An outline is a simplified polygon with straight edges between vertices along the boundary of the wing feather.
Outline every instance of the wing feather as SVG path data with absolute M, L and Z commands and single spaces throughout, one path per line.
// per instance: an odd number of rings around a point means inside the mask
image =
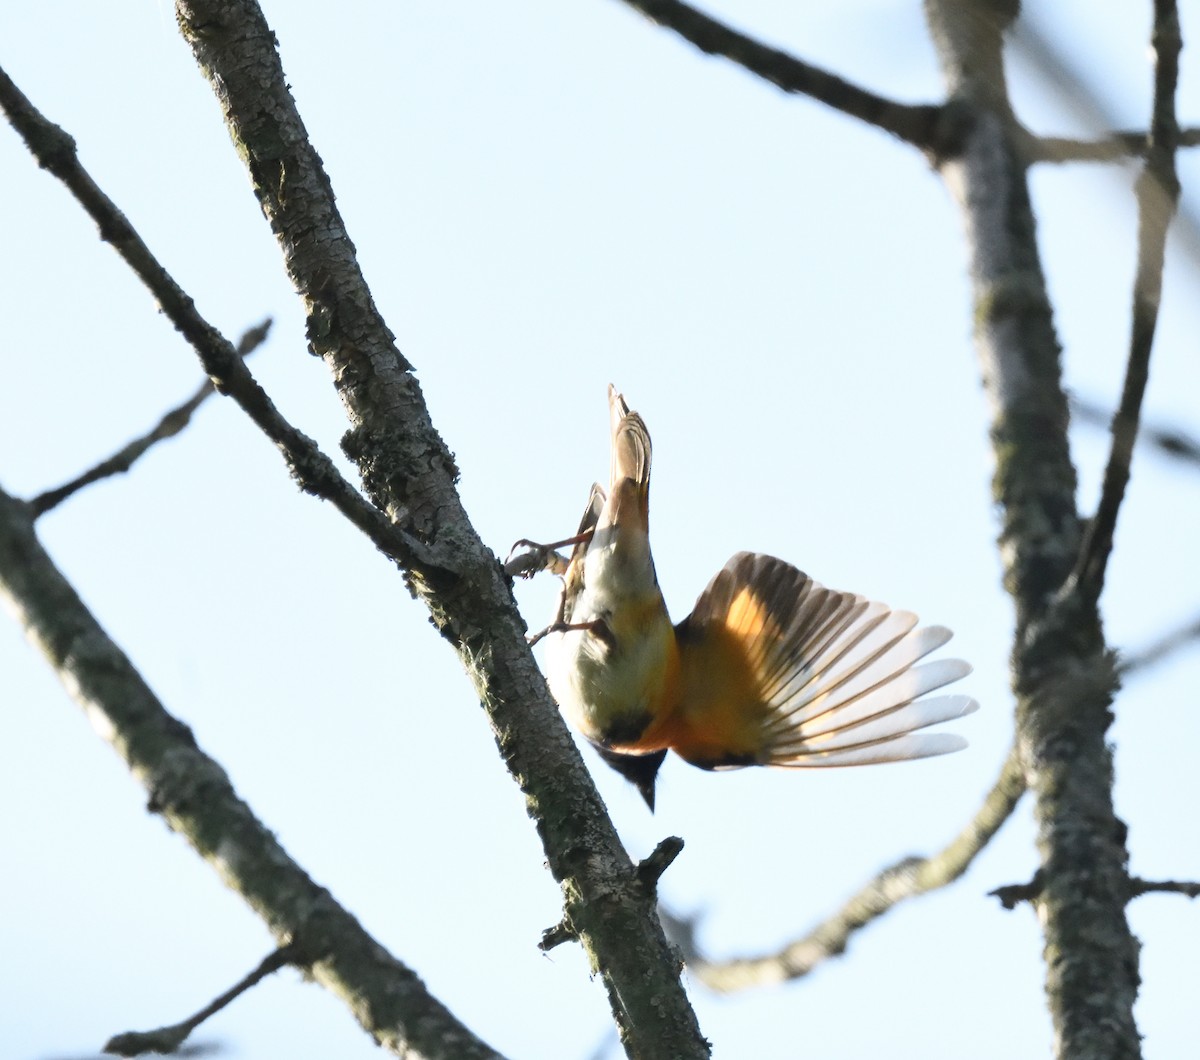
M 586 535 L 595 530 L 606 500 L 605 489 L 598 483 L 594 483 L 591 489 L 587 506 L 581 518 L 577 535 L 581 539 L 574 545 L 563 581 L 560 609 L 560 617 L 565 621 L 571 621 L 575 605 L 583 591 L 584 564 L 590 540 Z

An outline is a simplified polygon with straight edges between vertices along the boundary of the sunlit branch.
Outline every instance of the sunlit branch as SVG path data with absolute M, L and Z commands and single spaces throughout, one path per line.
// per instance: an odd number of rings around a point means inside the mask
M 1069 138 L 1031 136 L 1026 145 L 1027 158 L 1031 162 L 1064 163 L 1077 162 L 1119 162 L 1146 157 L 1148 137 L 1148 132 L 1117 131 L 1104 138 L 1096 140 L 1081 140 Z M 1180 131 L 1177 147 L 1188 148 L 1200 145 L 1200 128 L 1191 128 Z
M 683 951 L 691 972 L 713 990 L 728 992 L 803 977 L 825 960 L 844 953 L 853 935 L 902 901 L 948 885 L 961 876 L 1013 812 L 1026 788 L 1018 753 L 1015 748 L 1009 751 L 999 776 L 979 810 L 952 841 L 938 853 L 927 857 L 909 857 L 883 870 L 861 888 L 843 907 L 807 934 L 773 954 L 719 961 L 703 953 L 696 944 L 694 924 L 667 913 L 662 914 L 672 936 Z

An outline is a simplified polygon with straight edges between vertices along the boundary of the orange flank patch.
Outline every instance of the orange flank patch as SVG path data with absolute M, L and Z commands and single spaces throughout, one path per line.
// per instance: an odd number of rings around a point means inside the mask
M 736 593 L 722 621 L 713 622 L 681 638 L 681 670 L 679 703 L 660 731 L 662 741 L 687 761 L 700 766 L 745 765 L 763 760 L 767 738 L 763 725 L 768 711 L 762 693 L 765 649 L 781 637 L 779 626 L 750 587 L 743 587 Z

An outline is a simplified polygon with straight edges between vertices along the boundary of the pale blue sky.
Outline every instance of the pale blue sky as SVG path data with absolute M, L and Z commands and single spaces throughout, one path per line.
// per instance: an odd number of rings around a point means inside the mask
M 777 553 L 828 584 L 864 593 L 952 627 L 982 711 L 954 726 L 972 741 L 968 752 L 928 762 L 815 775 L 752 770 L 712 776 L 669 761 L 653 818 L 622 780 L 587 758 L 633 857 L 674 833 L 688 844 L 662 884 L 673 909 L 705 914 L 699 938 L 718 956 L 763 951 L 805 932 L 882 865 L 949 840 L 993 781 L 1010 741 L 1009 604 L 999 588 L 984 394 L 978 380 L 959 218 L 936 173 L 891 139 L 701 55 L 612 0 L 369 4 L 266 3 L 286 71 L 378 301 L 460 466 L 467 510 L 490 547 L 569 533 L 607 460 L 605 385 L 612 380 L 644 415 L 656 443 L 652 522 L 659 576 L 677 618 L 732 552 L 745 548 Z M 218 399 L 128 476 L 89 489 L 40 522 L 44 542 L 100 619 L 296 859 L 485 1040 L 513 1058 L 584 1059 L 606 1034 L 606 999 L 575 948 L 538 953 L 540 932 L 560 919 L 560 894 L 466 678 L 392 568 L 329 508 L 296 493 L 273 449 L 232 405 Z M 273 945 L 264 927 L 144 805 L 144 795 L 10 622 L 0 623 L 2 926 L 0 1053 L 29 1060 L 87 1053 L 116 1031 L 160 1025 L 188 1015 L 251 968 Z M 345 424 L 325 367 L 305 353 L 302 314 L 218 112 L 164 1 L 108 5 L 46 0 L 0 11 L 0 61 L 38 107 L 77 138 L 81 159 L 214 324 L 232 336 L 269 313 L 277 328 L 251 366 L 286 415 L 334 454 Z M 1006 914 L 985 892 L 1029 877 L 1036 863 L 1027 804 L 958 886 L 898 909 L 807 981 L 725 999 L 690 987 L 716 1058 L 997 1058 L 1048 1052 L 1039 933 L 1028 908 Z M 0 136 L 6 334 L 0 346 L 0 484 L 22 496 L 61 483 L 140 432 L 197 384 L 197 361 L 74 203 L 6 128 Z M 1120 391 L 1133 261 L 1133 206 L 1123 171 L 1075 166 L 1034 175 L 1043 246 L 1072 388 L 1103 401 Z M 1200 654 L 1193 649 L 1131 684 L 1117 705 L 1118 810 L 1129 823 L 1134 872 L 1149 877 L 1200 878 L 1194 824 Z M 1200 480 L 1143 451 L 1121 522 L 1104 609 L 1113 643 L 1135 647 L 1196 612 Z M 706 9 L 881 92 L 916 101 L 938 97 L 938 70 L 915 4 L 726 2 Z M 340 1003 L 288 970 L 235 1003 L 197 1034 L 227 1044 L 227 1058 L 379 1056 Z M 1130 909 L 1145 950 L 1139 1018 L 1148 1057 L 1179 1057 L 1195 1046 L 1200 927 L 1186 899 L 1151 896 Z M 1139 126 L 1148 112 L 1147 10 L 1096 13 L 1076 0 L 1049 27 L 1102 81 L 1123 126 Z M 1172 259 L 1146 413 L 1196 430 L 1195 267 Z M 1017 66 L 1014 93 L 1035 132 L 1077 131 Z M 1075 431 L 1084 506 L 1091 506 L 1106 450 L 1101 433 Z M 556 593 L 552 580 L 518 589 L 530 626 L 545 624 Z M 1200 115 L 1193 68 L 1184 67 L 1180 115 Z

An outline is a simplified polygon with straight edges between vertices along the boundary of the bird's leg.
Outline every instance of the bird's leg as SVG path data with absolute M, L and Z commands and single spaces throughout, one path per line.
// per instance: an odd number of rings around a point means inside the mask
M 589 541 L 594 533 L 590 529 L 572 537 L 547 544 L 538 543 L 528 539 L 521 539 L 514 543 L 508 557 L 503 564 L 505 573 L 512 577 L 532 578 L 536 574 L 544 570 L 549 570 L 553 573 L 561 576 L 567 571 L 568 561 L 555 550 L 568 546 L 572 546 Z M 518 554 L 519 549 L 527 550 Z
M 552 633 L 575 631 L 590 632 L 604 640 L 609 641 L 612 636 L 607 624 L 604 620 L 600 619 L 576 623 L 567 623 L 560 618 L 534 635 L 527 636 L 527 642 L 531 648 L 546 636 Z
M 574 631 L 589 632 L 608 643 L 612 642 L 613 638 L 607 622 L 601 618 L 575 623 L 566 621 L 567 593 L 564 589 L 560 596 L 559 604 L 554 621 L 549 625 L 535 634 L 527 635 L 526 640 L 531 648 L 546 636 L 552 633 Z

